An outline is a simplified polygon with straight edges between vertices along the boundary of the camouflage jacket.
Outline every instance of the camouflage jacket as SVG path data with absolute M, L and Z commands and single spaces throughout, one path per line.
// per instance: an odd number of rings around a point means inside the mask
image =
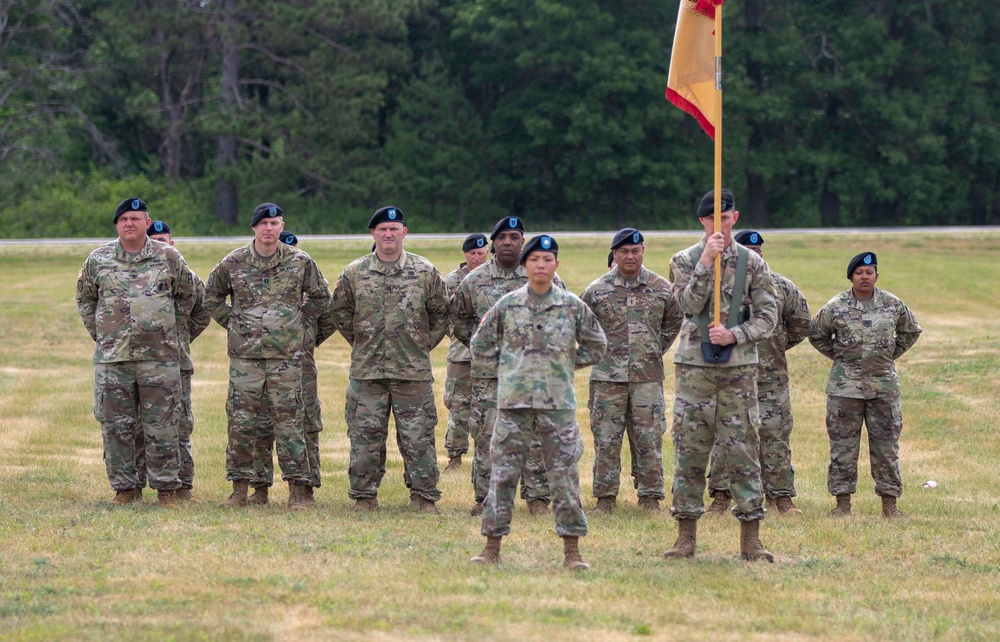
M 749 252 L 746 278 L 742 295 L 742 304 L 750 313 L 747 320 L 730 329 L 737 340 L 728 364 L 707 364 L 703 359 L 700 346 L 702 338 L 695 316 L 707 307 L 711 313 L 714 284 L 714 266 L 707 268 L 694 258 L 706 248 L 704 237 L 699 243 L 674 255 L 670 264 L 670 277 L 677 302 L 685 314 L 674 359 L 675 364 L 714 367 L 731 367 L 758 363 L 756 344 L 770 336 L 776 324 L 777 312 L 774 289 L 766 263 L 755 252 Z M 737 244 L 733 241 L 723 252 L 721 262 L 723 272 L 721 280 L 721 320 L 724 325 L 728 315 L 734 287 L 737 258 Z
M 129 257 L 119 241 L 110 242 L 94 250 L 85 261 L 78 276 L 76 298 L 79 313 L 87 330 L 96 343 L 93 363 L 108 363 L 130 361 L 180 361 L 182 337 L 198 295 L 195 276 L 179 253 L 169 245 L 155 242 L 147 238 L 145 245 L 135 256 Z
M 811 343 L 820 353 L 833 360 L 826 390 L 828 395 L 840 397 L 866 399 L 895 397 L 899 395 L 899 384 L 894 362 L 916 342 L 922 330 L 916 318 L 901 300 L 890 293 L 876 288 L 872 296 L 866 300 L 855 299 L 852 288 L 833 297 L 812 320 L 809 338 Z
M 205 284 L 193 273 L 196 289 L 195 302 L 187 323 L 179 327 L 179 335 L 181 355 L 180 364 L 180 370 L 186 372 L 194 372 L 194 367 L 190 347 L 191 342 L 195 339 L 207 328 L 211 321 L 211 315 L 204 306 Z
M 778 318 L 775 330 L 769 338 L 758 343 L 758 382 L 787 384 L 789 380 L 786 351 L 808 338 L 810 330 L 810 313 L 806 299 L 799 289 L 787 278 L 772 271 L 771 278 L 776 294 Z
M 636 382 L 655 382 L 664 380 L 663 357 L 677 335 L 683 316 L 671 290 L 670 283 L 663 277 L 643 267 L 634 284 L 629 284 L 619 273 L 617 267 L 592 282 L 582 295 L 582 299 L 593 311 L 601 323 L 608 340 L 608 348 L 603 358 L 591 371 L 590 381 Z
M 472 271 L 464 278 L 451 298 L 450 307 L 454 338 L 468 347 L 482 317 L 505 295 L 527 284 L 527 274 L 523 266 L 518 266 L 513 272 L 505 273 L 497 264 L 494 258 Z M 497 377 L 496 370 L 484 363 L 478 366 L 473 358 L 471 369 L 471 377 L 491 379 Z M 553 280 L 553 285 L 565 290 L 565 285 L 557 274 Z
M 433 381 L 429 352 L 444 338 L 449 326 L 448 300 L 440 273 L 426 258 L 404 251 L 398 261 L 387 270 L 375 253 L 357 259 L 345 268 L 335 287 L 333 298 L 333 318 L 337 328 L 352 347 L 350 378 L 355 379 L 392 379 L 422 381 Z
M 467 346 L 455 339 L 453 328 L 450 323 L 448 335 L 450 339 L 450 343 L 447 358 L 448 363 L 467 363 L 471 362 L 471 353 Z M 447 275 L 444 280 L 445 288 L 449 299 L 454 295 L 463 279 L 469 272 L 464 262 L 458 268 Z
M 252 242 L 228 254 L 214 269 L 209 276 L 206 288 L 206 306 L 214 319 L 228 331 L 228 353 L 230 357 L 249 359 L 283 359 L 301 355 L 305 340 L 306 320 L 320 317 L 329 306 L 331 297 L 327 281 L 316 264 L 306 252 L 279 243 L 274 254 L 267 258 L 259 256 Z
M 498 373 L 498 407 L 512 409 L 520 408 L 558 410 L 576 409 L 574 371 L 598 362 L 606 351 L 607 341 L 599 321 L 582 300 L 561 288 L 553 287 L 546 297 L 539 300 L 530 293 L 526 285 L 501 298 L 486 314 L 472 340 L 473 368 L 478 364 Z

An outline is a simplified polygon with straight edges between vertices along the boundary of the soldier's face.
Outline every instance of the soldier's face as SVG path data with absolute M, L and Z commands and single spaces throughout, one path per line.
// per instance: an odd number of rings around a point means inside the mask
M 640 244 L 636 245 L 624 245 L 619 247 L 614 250 L 614 262 L 618 265 L 619 274 L 628 279 L 635 278 L 641 271 L 644 255 L 644 246 Z
M 528 255 L 525 261 L 525 268 L 530 284 L 537 286 L 545 286 L 551 283 L 553 279 L 559 264 L 555 253 L 540 251 L 535 251 Z
M 171 234 L 153 234 L 148 236 L 151 239 L 165 243 L 169 245 L 174 245 L 174 242 L 172 241 Z
M 407 228 L 400 223 L 392 222 L 382 222 L 372 229 L 372 235 L 378 252 L 386 255 L 393 256 L 399 253 L 402 249 L 402 244 L 407 232 Z
M 130 211 L 120 215 L 115 225 L 120 239 L 128 243 L 135 243 L 140 240 L 144 240 L 149 222 L 148 212 Z
M 860 298 L 866 298 L 872 294 L 875 287 L 878 277 L 877 269 L 872 266 L 862 266 L 856 268 L 852 274 L 851 278 L 854 294 Z
M 498 263 L 507 268 L 517 266 L 523 242 L 523 234 L 517 230 L 506 230 L 498 234 L 494 241 L 494 246 L 496 253 Z
M 270 218 L 263 218 L 253 227 L 256 241 L 265 246 L 269 246 L 277 243 L 281 230 L 284 228 L 283 217 L 278 217 Z
M 733 209 L 722 213 L 720 216 L 720 230 L 727 241 L 731 238 L 731 232 L 739 217 L 739 212 Z M 714 233 L 714 213 L 705 217 L 699 219 L 705 229 L 706 237 Z
M 484 247 L 482 248 L 476 248 L 464 253 L 467 269 L 470 271 L 480 266 L 486 262 L 488 255 L 488 249 Z
M 758 245 L 749 245 L 745 246 L 746 248 L 756 253 L 760 256 L 763 256 L 762 246 Z

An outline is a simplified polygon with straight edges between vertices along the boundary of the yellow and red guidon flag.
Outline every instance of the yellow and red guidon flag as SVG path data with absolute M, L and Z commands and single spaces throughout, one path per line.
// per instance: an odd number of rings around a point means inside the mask
M 666 97 L 671 103 L 696 118 L 703 129 L 714 140 L 719 114 L 715 113 L 714 93 L 715 89 L 715 42 L 714 23 L 716 7 L 720 7 L 725 0 L 681 0 L 669 68 Z

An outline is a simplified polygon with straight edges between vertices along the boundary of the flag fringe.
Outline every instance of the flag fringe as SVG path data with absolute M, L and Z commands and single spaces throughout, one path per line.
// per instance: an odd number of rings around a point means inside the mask
M 695 118 L 707 135 L 714 140 L 715 136 L 715 127 L 703 114 L 700 109 L 692 103 L 673 90 L 668 87 L 666 91 L 666 99 L 674 105 L 691 116 Z

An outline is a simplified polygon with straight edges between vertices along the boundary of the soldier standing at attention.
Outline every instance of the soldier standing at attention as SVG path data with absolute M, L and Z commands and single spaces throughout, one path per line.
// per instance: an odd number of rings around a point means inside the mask
M 732 193 L 724 189 L 721 195 L 721 231 L 714 232 L 714 191 L 707 192 L 696 211 L 706 235 L 699 243 L 672 256 L 670 272 L 674 295 L 685 314 L 675 355 L 675 394 L 672 435 L 675 461 L 672 514 L 678 521 L 679 536 L 665 558 L 691 557 L 695 554 L 697 522 L 704 512 L 705 473 L 714 442 L 721 444 L 721 456 L 736 504 L 734 512 L 741 525 L 741 559 L 774 561 L 759 539 L 759 525 L 764 516 L 759 457 L 757 387 L 757 343 L 769 337 L 776 325 L 777 312 L 774 288 L 764 259 L 732 241 L 731 232 L 739 216 Z M 721 254 L 721 301 L 714 302 L 714 256 Z M 719 305 L 723 325 L 710 323 L 713 305 Z
M 493 228 L 490 237 L 495 254 L 494 258 L 467 276 L 452 297 L 450 305 L 454 337 L 468 347 L 480 321 L 491 307 L 504 295 L 525 285 L 528 279 L 525 269 L 519 262 L 524 241 L 524 223 L 520 217 L 503 217 Z M 475 504 L 470 512 L 472 516 L 481 515 L 490 483 L 490 443 L 496 418 L 498 381 L 496 371 L 488 364 L 478 365 L 473 361 L 471 371 L 473 379 L 473 398 L 470 417 L 470 431 L 474 438 L 473 483 Z M 521 496 L 527 503 L 531 515 L 547 514 L 550 496 L 541 455 L 540 442 L 530 444 L 525 476 L 521 481 Z M 552 284 L 565 289 L 563 282 L 555 274 Z
M 340 277 L 333 294 L 333 317 L 337 328 L 352 347 L 350 378 L 347 393 L 345 416 L 350 442 L 349 497 L 355 501 L 355 510 L 375 510 L 378 506 L 377 495 L 383 472 L 390 409 L 394 417 L 398 444 L 404 463 L 404 475 L 412 506 L 425 513 L 439 513 L 435 505 L 440 498 L 439 473 L 435 448 L 436 405 L 429 352 L 442 340 L 448 329 L 448 302 L 440 272 L 426 259 L 402 249 L 407 230 L 402 210 L 391 206 L 378 209 L 368 223 L 377 249 L 347 265 Z
M 894 362 L 916 342 L 922 330 L 914 315 L 901 300 L 890 293 L 875 287 L 878 277 L 877 258 L 874 252 L 862 252 L 850 261 L 846 273 L 853 287 L 832 298 L 812 320 L 809 338 L 814 348 L 833 361 L 826 390 L 828 396 L 826 422 L 830 443 L 830 461 L 828 473 L 828 490 L 838 500 L 832 516 L 849 516 L 851 512 L 851 495 L 856 492 L 862 423 L 868 428 L 871 475 L 875 481 L 875 492 L 882 500 L 882 515 L 887 518 L 905 517 L 895 504 L 903 491 L 898 454 L 902 424 L 899 382 Z
M 447 375 L 443 402 L 449 413 L 448 424 L 445 442 L 446 451 L 449 457 L 449 462 L 445 472 L 456 471 L 461 468 L 462 455 L 468 451 L 469 437 L 469 424 L 472 396 L 471 355 L 468 348 L 456 339 L 451 332 L 451 338 L 447 358 Z M 488 255 L 488 240 L 485 235 L 476 233 L 468 235 L 463 244 L 462 249 L 465 259 L 458 268 L 447 275 L 444 280 L 446 291 L 449 297 L 453 295 L 461 282 L 470 272 L 486 262 Z
M 793 427 L 786 351 L 797 345 L 809 336 L 810 314 L 806 299 L 799 289 L 786 277 L 771 271 L 771 280 L 775 290 L 777 307 L 777 324 L 771 336 L 758 344 L 757 393 L 760 421 L 759 431 L 761 476 L 767 502 L 773 502 L 779 515 L 797 516 L 803 514 L 791 500 L 796 494 L 794 479 L 794 468 L 791 462 L 790 436 Z M 709 493 L 714 499 L 705 514 L 711 515 L 724 515 L 729 505 L 729 482 L 719 457 L 715 456 L 716 445 L 713 454 L 709 478 Z M 761 256 L 763 239 L 759 232 L 752 230 L 742 230 L 733 237 L 735 241 Z
M 264 203 L 256 207 L 250 219 L 255 240 L 226 256 L 213 270 L 207 282 L 206 305 L 215 320 L 228 331 L 228 352 L 230 359 L 230 375 L 227 411 L 228 418 L 227 479 L 233 481 L 233 493 L 221 506 L 246 507 L 249 484 L 256 479 L 254 456 L 257 439 L 274 439 L 283 478 L 289 485 L 288 507 L 293 510 L 306 510 L 309 503 L 306 489 L 312 478 L 305 442 L 302 363 L 306 321 L 320 316 L 330 305 L 330 294 L 327 282 L 315 262 L 305 252 L 279 242 L 279 235 L 284 226 L 283 211 L 274 203 Z
M 150 240 L 145 233 L 149 222 L 146 203 L 139 198 L 127 198 L 117 206 L 113 220 L 119 238 L 92 251 L 78 274 L 76 300 L 79 314 L 95 344 L 94 414 L 102 429 L 104 459 L 109 480 L 116 493 L 113 505 L 142 503 L 142 488 L 146 481 L 157 490 L 159 504 L 168 505 L 177 502 L 176 491 L 183 487 L 179 477 L 181 466 L 177 420 L 181 413 L 181 330 L 187 324 L 198 295 L 194 276 L 179 253 L 170 246 Z M 142 439 L 137 439 L 137 430 L 142 430 Z
M 187 323 L 177 328 L 181 354 L 180 365 L 182 398 L 180 419 L 178 423 L 178 430 L 181 464 L 181 468 L 179 476 L 182 486 L 175 494 L 179 501 L 196 501 L 192 496 L 194 469 L 192 437 L 194 424 L 191 396 L 191 381 L 194 371 L 190 348 L 190 344 L 207 328 L 211 321 L 211 316 L 203 305 L 205 287 L 201 280 L 192 272 L 196 289 L 195 302 Z M 147 229 L 147 236 L 155 241 L 159 241 L 174 246 L 169 225 L 163 221 L 158 220 L 150 223 Z M 137 434 L 137 439 L 143 438 L 140 430 Z
M 558 245 L 552 237 L 542 234 L 526 244 L 519 260 L 526 269 L 528 284 L 501 298 L 486 314 L 471 342 L 474 363 L 482 362 L 498 373 L 498 412 L 490 446 L 492 469 L 481 531 L 488 541 L 482 553 L 470 561 L 474 563 L 499 563 L 502 537 L 509 534 L 516 487 L 527 458 L 529 444 L 536 439 L 541 445 L 543 464 L 551 488 L 556 532 L 564 541 L 564 566 L 573 570 L 589 569 L 579 553 L 578 538 L 587 534 L 587 524 L 580 498 L 578 464 L 584 446 L 575 417 L 574 370 L 598 363 L 608 345 L 599 321 L 585 304 L 573 294 L 552 285 L 558 263 Z
M 643 266 L 644 238 L 640 231 L 626 227 L 614 235 L 611 248 L 616 267 L 589 285 L 581 298 L 597 316 L 608 339 L 608 349 L 603 358 L 591 371 L 589 409 L 595 449 L 594 478 L 595 514 L 612 514 L 620 485 L 621 465 L 620 455 L 624 435 L 628 434 L 633 451 L 633 475 L 637 481 L 639 507 L 652 512 L 660 512 L 659 503 L 665 497 L 662 461 L 662 437 L 666 430 L 663 384 L 664 374 L 663 357 L 677 335 L 683 316 L 666 279 Z

